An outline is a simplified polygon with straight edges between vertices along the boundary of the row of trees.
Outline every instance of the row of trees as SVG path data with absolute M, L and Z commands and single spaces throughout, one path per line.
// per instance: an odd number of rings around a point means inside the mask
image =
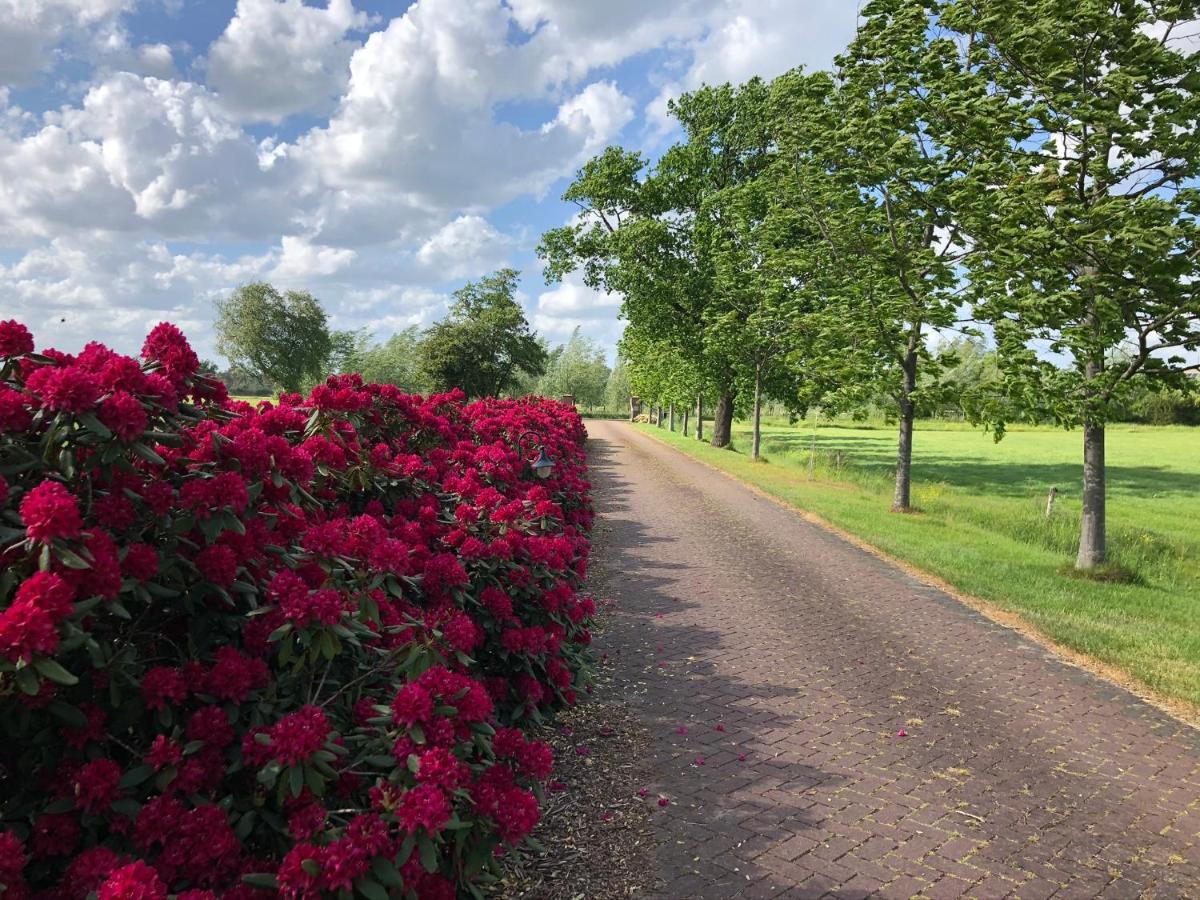
M 518 271 L 505 268 L 456 290 L 447 315 L 424 332 L 413 326 L 375 344 L 369 330 L 348 331 L 330 330 L 326 313 L 317 299 L 306 291 L 280 291 L 265 282 L 248 283 L 217 304 L 218 351 L 232 363 L 224 377 L 235 392 L 274 387 L 297 392 L 329 374 L 357 372 L 368 382 L 392 384 L 412 392 L 430 392 L 461 388 L 471 397 L 534 393 L 549 396 L 574 395 L 581 406 L 603 406 L 611 375 L 603 350 L 577 330 L 566 343 L 551 350 L 534 332 L 516 298 Z
M 1084 431 L 1083 515 L 1077 567 L 1089 569 L 1105 561 L 1105 424 L 1147 376 L 1181 389 L 1200 343 L 1200 300 L 1196 293 L 1200 157 L 1200 67 L 1179 40 L 1199 13 L 1196 0 L 1026 0 L 871 0 L 862 11 L 859 32 L 832 72 L 794 70 L 773 81 L 703 88 L 670 104 L 685 136 L 654 162 L 614 146 L 585 165 L 563 197 L 580 208 L 570 225 L 545 233 L 539 249 L 550 282 L 579 269 L 588 285 L 621 294 L 627 327 L 621 348 L 636 392 L 668 403 L 715 402 L 712 444 L 727 446 L 735 408 L 752 412 L 754 457 L 759 451 L 758 417 L 764 399 L 836 412 L 884 396 L 899 424 L 893 509 L 910 509 L 914 419 L 920 410 L 955 392 L 956 355 L 934 352 L 931 336 L 988 336 L 997 346 L 995 377 L 965 401 L 969 417 L 1003 435 L 1006 423 L 1022 419 L 1048 420 Z

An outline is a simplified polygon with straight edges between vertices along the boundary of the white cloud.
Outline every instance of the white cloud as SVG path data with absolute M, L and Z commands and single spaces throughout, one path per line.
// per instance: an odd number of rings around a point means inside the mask
M 302 211 L 303 193 L 288 181 L 287 165 L 262 170 L 255 141 L 225 116 L 215 97 L 200 85 L 116 72 L 90 88 L 80 106 L 46 114 L 43 127 L 26 134 L 0 136 L 0 235 L 21 243 L 34 234 L 49 237 L 95 229 L 138 232 L 164 237 L 201 237 L 206 240 L 269 234 L 289 230 L 290 221 Z
M 521 80 L 527 46 L 509 43 L 509 13 L 495 0 L 421 0 L 381 31 L 375 32 L 352 57 L 350 86 L 327 127 L 315 130 L 297 143 L 296 154 L 333 187 L 360 192 L 386 189 L 405 205 L 426 210 L 479 209 L 495 206 L 523 193 L 538 193 L 579 164 L 587 155 L 614 138 L 633 115 L 631 104 L 611 82 L 589 85 L 560 104 L 557 114 L 537 129 L 526 130 L 496 118 L 496 105 L 508 100 L 544 97 L 548 87 L 536 77 Z
M 313 244 L 304 238 L 284 235 L 281 240 L 280 259 L 270 274 L 270 278 L 288 282 L 303 282 L 333 275 L 349 266 L 358 255 L 354 250 Z
M 494 229 L 486 219 L 476 215 L 463 215 L 448 223 L 421 245 L 416 255 L 420 264 L 441 279 L 473 277 L 498 268 L 507 258 L 512 242 Z
M 164 318 L 178 323 L 187 331 L 203 354 L 211 355 L 212 301 L 233 289 L 237 284 L 260 277 L 275 255 L 249 255 L 230 261 L 211 254 L 173 254 L 164 243 L 156 241 L 130 241 L 121 236 L 96 234 L 86 238 L 57 238 L 26 253 L 11 266 L 0 266 L 0 295 L 5 296 L 5 312 L 29 324 L 40 346 L 77 349 L 89 340 L 100 339 L 125 352 L 136 352 L 147 330 Z
M 624 328 L 624 322 L 618 318 L 621 299 L 619 295 L 592 289 L 583 283 L 581 274 L 577 272 L 569 275 L 557 284 L 540 293 L 530 316 L 531 325 L 553 345 L 566 342 L 578 326 L 581 334 L 596 341 L 608 351 L 610 358 L 615 358 L 615 346 Z
M 54 52 L 61 42 L 84 35 L 89 29 L 111 21 L 120 13 L 132 5 L 133 0 L 0 0 L 0 84 L 25 84 L 40 71 L 50 67 L 54 57 Z
M 845 0 L 805 0 L 803 12 L 798 10 L 796 0 L 730 0 L 714 12 L 702 34 L 684 45 L 692 60 L 683 73 L 663 86 L 658 95 L 647 107 L 646 115 L 652 127 L 661 132 L 673 126 L 667 112 L 667 100 L 705 84 L 739 83 L 755 76 L 771 78 L 799 65 L 820 69 L 830 65 L 834 56 L 845 48 L 853 37 L 857 26 L 857 5 Z
M 249 120 L 279 121 L 297 112 L 329 110 L 349 79 L 349 61 L 359 42 L 346 39 L 347 32 L 367 26 L 367 14 L 355 11 L 351 0 L 329 0 L 324 9 L 307 5 L 300 0 L 238 0 L 235 16 L 210 49 L 207 66 L 207 83 L 219 93 L 222 104 L 236 116 Z
M 622 299 L 615 294 L 594 290 L 583 283 L 582 278 L 578 273 L 574 273 L 555 286 L 539 295 L 537 303 L 537 313 L 544 318 L 569 317 L 576 320 L 614 317 Z
M 410 324 L 427 325 L 445 310 L 447 280 L 474 278 L 509 261 L 529 271 L 528 247 L 489 223 L 487 213 L 523 195 L 538 198 L 609 142 L 626 141 L 637 112 L 630 97 L 662 90 L 659 100 L 700 83 L 774 74 L 799 63 L 825 63 L 848 39 L 855 17 L 846 0 L 756 0 L 420 0 L 361 41 L 373 22 L 349 0 L 239 0 L 235 15 L 201 60 L 179 39 L 168 45 L 131 31 L 134 0 L 0 0 L 0 295 L 5 312 L 37 325 L 40 339 L 69 348 L 96 337 L 135 351 L 147 326 L 169 317 L 188 327 L 202 352 L 211 355 L 212 300 L 244 281 L 270 277 L 286 287 L 312 287 L 338 328 L 368 326 L 381 337 Z M 553 341 L 566 340 L 575 324 L 610 344 L 619 335 L 618 298 L 590 291 L 573 277 L 530 301 L 532 321 Z M 53 71 L 72 102 L 58 109 L 12 107 L 4 83 L 25 83 L 42 71 Z M 278 122 L 300 112 L 320 117 L 308 132 L 248 130 L 249 122 Z M 659 51 L 644 67 L 611 68 L 649 50 Z M 54 66 L 67 58 L 93 66 L 90 76 Z M 205 84 L 187 80 L 179 72 L 204 72 Z

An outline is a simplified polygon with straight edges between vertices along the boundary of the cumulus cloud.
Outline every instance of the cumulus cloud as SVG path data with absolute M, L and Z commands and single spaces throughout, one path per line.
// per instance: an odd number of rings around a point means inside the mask
M 618 315 L 621 299 L 618 295 L 592 289 L 584 284 L 580 275 L 576 272 L 540 294 L 532 311 L 531 324 L 553 344 L 566 342 L 576 327 L 584 334 L 611 350 L 619 338 L 624 326 Z
M 633 114 L 632 104 L 611 82 L 588 85 L 559 105 L 557 114 L 537 129 L 523 129 L 497 118 L 496 106 L 508 100 L 544 96 L 546 84 L 514 80 L 522 68 L 523 46 L 509 42 L 510 14 L 495 0 L 421 0 L 376 33 L 352 56 L 350 84 L 329 124 L 298 140 L 295 153 L 334 188 L 362 191 L 386 189 L 411 207 L 442 210 L 490 208 L 527 192 L 538 193 L 617 135 Z
M 476 215 L 462 215 L 445 225 L 421 245 L 416 255 L 420 264 L 442 279 L 478 276 L 501 266 L 507 258 L 511 245 L 510 239 L 500 233 L 485 219 Z
M 90 29 L 109 22 L 132 5 L 133 0 L 0 0 L 0 85 L 20 85 L 28 82 L 40 71 L 51 66 L 56 48 L 65 41 L 83 36 Z
M 480 275 L 508 262 L 530 270 L 529 248 L 504 232 L 522 233 L 520 221 L 499 231 L 486 216 L 521 196 L 540 198 L 608 142 L 628 142 L 639 111 L 653 119 L 668 97 L 700 83 L 774 74 L 799 63 L 824 64 L 847 41 L 854 24 L 852 5 L 841 1 L 745 0 L 418 0 L 388 22 L 371 19 L 350 0 L 242 0 L 219 38 L 198 58 L 182 39 L 169 44 L 132 32 L 134 0 L 0 0 L 0 290 L 6 314 L 24 318 L 64 348 L 97 337 L 134 351 L 146 327 L 165 317 L 180 321 L 211 354 L 212 301 L 245 281 L 266 277 L 288 287 L 313 287 L 338 327 L 368 327 L 382 337 L 410 324 L 427 325 L 444 311 L 451 282 Z M 573 277 L 527 301 L 534 324 L 557 343 L 578 324 L 603 342 L 616 341 L 618 298 L 593 292 Z M 16 108 L 5 85 L 25 83 L 48 72 L 67 93 L 33 110 Z M 648 114 L 637 103 L 660 88 Z
M 287 230 L 291 218 L 300 214 L 301 193 L 288 184 L 284 166 L 262 170 L 255 141 L 227 117 L 213 95 L 200 85 L 114 72 L 88 90 L 81 105 L 45 115 L 43 126 L 27 134 L 0 136 L 0 235 L 19 242 L 32 234 L 49 237 L 95 229 L 149 232 L 161 237 L 203 237 L 209 240 L 263 235 Z
M 857 5 L 843 0 L 806 0 L 803 11 L 798 11 L 795 0 L 730 0 L 711 14 L 706 28 L 696 37 L 683 43 L 691 62 L 679 76 L 668 81 L 647 107 L 646 116 L 652 128 L 661 132 L 673 127 L 666 108 L 668 99 L 705 84 L 739 83 L 755 76 L 771 78 L 799 65 L 820 69 L 830 65 L 834 56 L 848 45 L 857 27 Z
M 563 281 L 539 295 L 537 303 L 537 313 L 545 317 L 569 317 L 576 320 L 614 317 L 621 302 L 619 295 L 595 290 L 584 284 L 581 277 L 576 273 L 567 277 Z
M 87 238 L 61 237 L 29 251 L 10 266 L 0 266 L 0 295 L 5 296 L 5 312 L 29 324 L 40 344 L 75 350 L 89 340 L 100 339 L 126 352 L 136 352 L 145 333 L 157 322 L 167 319 L 177 322 L 193 337 L 201 352 L 211 355 L 212 302 L 242 282 L 260 277 L 275 255 L 248 255 L 231 260 L 205 253 L 175 254 L 162 241 L 130 241 L 118 235 L 95 234 Z
M 281 240 L 280 259 L 270 274 L 271 278 L 289 282 L 303 282 L 330 276 L 344 269 L 354 261 L 358 253 L 351 249 L 312 244 L 306 238 L 284 235 Z
M 367 27 L 367 14 L 355 10 L 351 0 L 330 0 L 324 9 L 307 5 L 300 0 L 238 0 L 235 15 L 209 52 L 207 64 L 207 83 L 219 93 L 222 104 L 234 115 L 244 119 L 277 122 L 293 114 L 308 111 L 328 111 L 349 80 L 349 60 L 359 44 L 347 38 L 347 32 Z

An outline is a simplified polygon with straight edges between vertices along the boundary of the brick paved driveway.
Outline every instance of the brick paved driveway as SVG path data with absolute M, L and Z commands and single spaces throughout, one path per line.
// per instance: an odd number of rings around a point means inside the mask
M 654 735 L 650 804 L 659 792 L 672 802 L 655 813 L 662 841 L 658 856 L 664 898 L 869 897 L 1200 897 L 1200 755 L 1198 734 L 1123 691 L 1062 662 L 1048 652 L 732 481 L 620 423 L 589 421 L 590 449 L 603 526 L 609 589 L 623 609 L 600 647 L 616 657 L 617 680 Z

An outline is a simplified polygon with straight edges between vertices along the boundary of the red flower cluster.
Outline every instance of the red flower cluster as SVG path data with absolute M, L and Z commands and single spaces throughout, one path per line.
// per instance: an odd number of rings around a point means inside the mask
M 255 407 L 228 399 L 221 384 L 198 375 L 199 361 L 177 328 L 161 324 L 147 337 L 140 362 L 93 343 L 76 356 L 48 350 L 38 355 L 24 325 L 0 322 L 0 565 L 0 680 L 0 767 L 13 775 L 0 847 L 0 880 L 8 897 L 123 898 L 308 897 L 340 892 L 450 899 L 538 823 L 535 783 L 550 776 L 553 754 L 521 729 L 572 703 L 584 682 L 593 602 L 577 593 L 586 573 L 591 513 L 579 418 L 570 408 L 543 399 L 466 402 L 458 393 L 422 398 L 346 376 L 333 377 L 310 393 Z M 515 440 L 531 428 L 541 434 L 556 467 L 549 480 L 535 480 Z

